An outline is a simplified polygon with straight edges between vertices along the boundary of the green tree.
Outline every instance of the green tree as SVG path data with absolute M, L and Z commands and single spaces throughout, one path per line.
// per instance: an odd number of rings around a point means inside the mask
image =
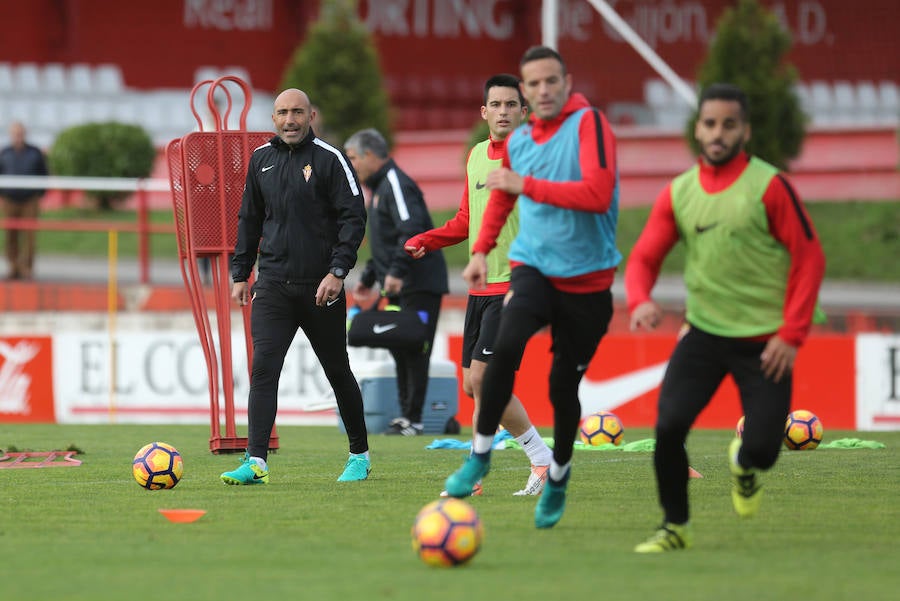
M 333 144 L 340 145 L 355 131 L 369 127 L 377 128 L 391 145 L 393 136 L 390 120 L 388 97 L 384 88 L 378 55 L 372 37 L 358 17 L 358 0 L 322 0 L 319 18 L 311 24 L 306 40 L 294 53 L 283 76 L 281 89 L 298 88 L 306 92 L 317 111 L 316 133 Z
M 53 174 L 63 176 L 144 178 L 150 177 L 156 156 L 156 150 L 148 133 L 139 126 L 113 122 L 89 123 L 68 128 L 59 134 L 48 154 L 49 169 Z M 128 196 L 131 192 L 101 190 L 88 190 L 86 195 L 97 200 L 99 208 L 106 210 L 113 208 L 114 203 Z
M 738 0 L 736 6 L 727 9 L 717 24 L 715 37 L 706 59 L 699 72 L 698 81 L 701 89 L 715 82 L 731 83 L 741 87 L 748 96 L 750 107 L 751 140 L 747 146 L 747 151 L 785 170 L 789 161 L 800 153 L 805 133 L 806 119 L 794 89 L 797 78 L 796 68 L 783 60 L 791 45 L 791 37 L 774 14 L 762 7 L 757 0 Z M 686 135 L 696 153 L 698 149 L 693 134 L 697 117 L 696 113 L 689 123 Z

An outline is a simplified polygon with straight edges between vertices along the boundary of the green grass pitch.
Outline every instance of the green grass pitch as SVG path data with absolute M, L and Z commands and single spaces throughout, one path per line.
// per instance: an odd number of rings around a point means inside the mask
M 409 530 L 417 510 L 437 497 L 446 476 L 460 465 L 464 451 L 425 450 L 432 438 L 370 436 L 373 472 L 366 483 L 336 483 L 346 457 L 346 439 L 334 427 L 279 427 L 281 449 L 270 457 L 270 485 L 229 488 L 217 476 L 237 464 L 238 455 L 212 455 L 208 450 L 208 428 L 197 426 L 73 426 L 0 424 L 0 449 L 45 451 L 75 446 L 84 451 L 80 467 L 0 470 L 0 598 L 11 600 L 279 600 L 582 599 L 819 601 L 853 599 L 876 601 L 894 599 L 900 586 L 900 433 L 826 432 L 826 440 L 848 436 L 884 442 L 887 449 L 783 451 L 776 468 L 762 476 L 766 494 L 760 516 L 742 521 L 732 511 L 725 453 L 731 431 L 695 431 L 687 442 L 692 464 L 705 478 L 690 481 L 694 549 L 652 557 L 634 554 L 631 548 L 650 535 L 660 519 L 649 453 L 579 452 L 575 454 L 566 514 L 554 529 L 537 531 L 533 526 L 534 498 L 511 496 L 527 479 L 526 459 L 519 450 L 495 451 L 484 497 L 470 499 L 485 523 L 485 544 L 469 565 L 452 569 L 429 568 L 411 550 Z M 184 455 L 185 477 L 174 490 L 142 490 L 131 477 L 131 458 L 143 444 L 155 440 L 172 443 Z M 157 513 L 159 508 L 203 508 L 208 513 L 193 524 L 172 524 Z M 649 431 L 625 431 L 628 442 L 651 436 Z

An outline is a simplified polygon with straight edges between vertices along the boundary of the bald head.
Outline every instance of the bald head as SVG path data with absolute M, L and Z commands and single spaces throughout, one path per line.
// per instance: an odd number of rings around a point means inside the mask
M 277 134 L 285 143 L 296 144 L 302 141 L 310 131 L 310 123 L 314 115 L 309 98 L 305 92 L 295 88 L 283 90 L 275 99 L 272 120 Z
M 9 134 L 10 142 L 12 146 L 19 149 L 25 146 L 26 131 L 24 125 L 20 122 L 12 122 L 9 128 Z

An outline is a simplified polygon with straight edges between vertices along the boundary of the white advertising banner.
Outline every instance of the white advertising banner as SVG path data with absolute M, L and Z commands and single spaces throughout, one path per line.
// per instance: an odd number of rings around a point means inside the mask
M 861 430 L 900 430 L 900 335 L 862 334 L 856 337 L 856 404 L 857 428 Z
M 53 374 L 57 423 L 210 423 L 210 407 L 207 365 L 196 332 L 167 331 L 156 333 L 123 332 L 113 339 L 105 332 L 66 332 L 53 335 Z M 305 336 L 299 331 L 286 357 L 279 386 L 278 424 L 337 425 L 334 397 L 323 371 Z M 248 373 L 243 332 L 232 336 L 235 416 L 237 424 L 245 426 L 247 415 Z M 351 366 L 361 365 L 369 361 L 391 360 L 387 351 L 362 348 L 350 348 Z M 224 407 L 224 395 L 220 392 L 220 407 Z M 224 410 L 220 408 L 220 415 L 224 420 Z

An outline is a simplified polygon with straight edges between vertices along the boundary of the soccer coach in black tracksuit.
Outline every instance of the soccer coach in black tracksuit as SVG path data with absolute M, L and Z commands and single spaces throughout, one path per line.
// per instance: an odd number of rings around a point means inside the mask
M 357 252 L 365 234 L 366 214 L 363 194 L 356 174 L 344 153 L 316 137 L 309 124 L 313 114 L 306 94 L 295 89 L 283 91 L 276 100 L 273 121 L 278 135 L 253 152 L 249 164 L 239 217 L 236 248 L 232 262 L 233 298 L 242 306 L 251 300 L 247 282 L 258 257 L 258 277 L 252 289 L 252 317 L 253 358 L 249 397 L 248 455 L 265 459 L 277 408 L 277 389 L 283 362 L 298 327 L 302 328 L 322 366 L 334 393 L 348 437 L 351 455 L 367 455 L 368 447 L 361 392 L 349 364 L 346 343 L 346 299 L 342 281 L 357 260 Z
M 369 241 L 372 254 L 354 290 L 355 294 L 368 295 L 376 282 L 381 282 L 383 293 L 403 308 L 427 313 L 428 336 L 425 351 L 390 350 L 396 364 L 398 393 L 402 416 L 393 420 L 385 433 L 412 436 L 423 433 L 423 410 L 428 385 L 430 358 L 439 315 L 442 295 L 448 292 L 447 268 L 442 252 L 433 252 L 416 261 L 404 251 L 404 243 L 411 237 L 434 227 L 421 191 L 415 182 L 397 166 L 388 153 L 387 143 L 376 129 L 366 129 L 355 133 L 345 142 L 345 151 L 361 178 L 372 192 L 369 208 Z

